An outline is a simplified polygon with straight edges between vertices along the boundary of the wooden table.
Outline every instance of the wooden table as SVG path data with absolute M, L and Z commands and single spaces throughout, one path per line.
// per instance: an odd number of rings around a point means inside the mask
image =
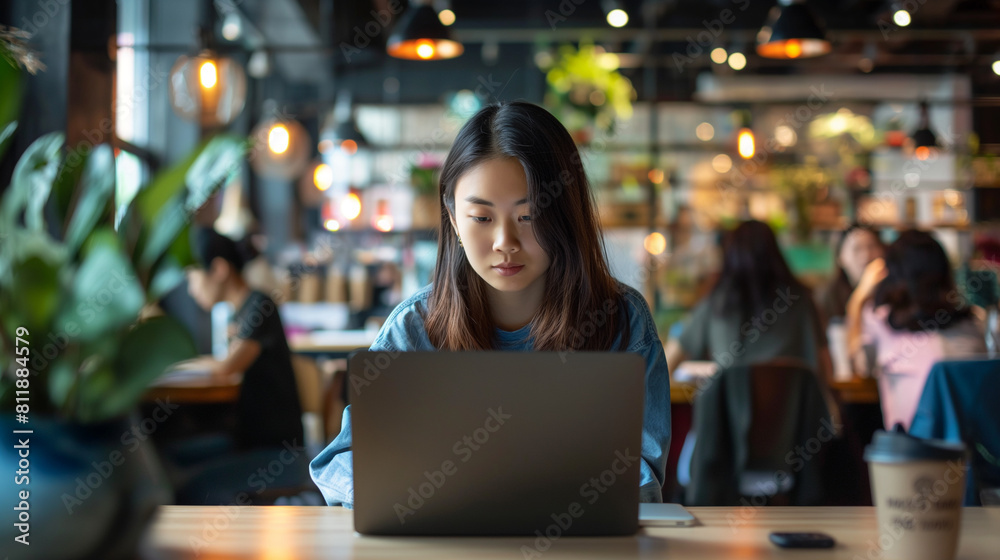
M 292 352 L 299 353 L 332 355 L 341 357 L 354 350 L 361 348 L 366 349 L 371 346 L 378 334 L 378 330 L 333 330 L 331 331 L 315 331 L 290 335 L 288 339 L 289 346 Z
M 239 395 L 242 378 L 242 374 L 221 378 L 210 374 L 207 370 L 208 364 L 212 362 L 211 356 L 204 356 L 179 363 L 152 384 L 143 395 L 143 401 L 153 402 L 159 399 L 177 403 L 220 403 L 235 402 Z
M 873 378 L 860 378 L 849 381 L 838 381 L 830 385 L 835 397 L 843 404 L 875 404 L 879 403 L 877 380 Z M 691 404 L 698 391 L 698 384 L 691 382 L 683 382 L 671 381 L 671 402 L 675 404 Z
M 453 559 L 596 558 L 746 559 L 777 558 L 788 560 L 815 558 L 844 559 L 879 557 L 874 548 L 878 535 L 874 508 L 859 507 L 781 508 L 689 508 L 701 523 L 693 528 L 645 528 L 633 537 L 561 538 L 539 556 L 523 553 L 521 546 L 535 547 L 534 537 L 477 538 L 409 537 L 363 537 L 353 533 L 352 512 L 339 507 L 262 506 L 258 507 L 168 506 L 161 508 L 143 543 L 141 558 L 148 560 L 173 559 L 263 559 L 378 558 Z M 1000 508 L 968 508 L 964 510 L 958 560 L 996 559 L 1000 547 Z M 770 531 L 823 531 L 834 537 L 838 544 L 834 550 L 782 550 L 768 543 Z

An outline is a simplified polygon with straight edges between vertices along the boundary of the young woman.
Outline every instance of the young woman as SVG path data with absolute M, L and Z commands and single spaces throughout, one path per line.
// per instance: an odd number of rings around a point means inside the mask
M 874 260 L 883 256 L 884 247 L 876 232 L 869 227 L 853 224 L 845 230 L 838 241 L 835 253 L 836 269 L 834 277 L 819 290 L 817 300 L 825 327 L 832 320 L 843 321 L 846 314 L 847 303 L 867 265 Z
M 440 183 L 442 209 L 438 255 L 433 283 L 400 304 L 390 315 L 370 349 L 384 351 L 458 350 L 621 351 L 640 353 L 646 361 L 646 390 L 642 452 L 640 498 L 651 503 L 660 501 L 670 434 L 670 407 L 668 374 L 663 351 L 648 306 L 639 293 L 612 278 L 606 261 L 598 218 L 579 154 L 567 130 L 546 110 L 528 103 L 516 102 L 482 108 L 460 131 L 443 168 Z M 312 476 L 329 504 L 353 505 L 350 410 L 348 406 L 340 435 L 311 462 Z M 612 309 L 611 319 L 584 337 L 578 330 L 596 311 Z
M 780 358 L 797 358 L 804 362 L 824 379 L 828 379 L 832 368 L 826 342 L 825 330 L 821 327 L 818 314 L 808 289 L 795 278 L 781 253 L 771 227 L 759 221 L 747 221 L 725 235 L 723 242 L 723 268 L 711 292 L 695 307 L 679 338 L 669 341 L 666 353 L 671 369 L 685 359 L 714 361 L 721 367 L 748 365 Z
M 879 378 L 879 393 L 885 428 L 890 429 L 898 423 L 909 429 L 931 367 L 940 359 L 986 353 L 984 332 L 955 286 L 949 261 L 943 249 L 931 235 L 923 231 L 911 230 L 902 233 L 886 250 L 884 259 L 876 259 L 866 269 L 848 304 L 849 346 L 860 370 L 867 371 L 865 346 L 873 346 L 875 350 L 875 371 Z

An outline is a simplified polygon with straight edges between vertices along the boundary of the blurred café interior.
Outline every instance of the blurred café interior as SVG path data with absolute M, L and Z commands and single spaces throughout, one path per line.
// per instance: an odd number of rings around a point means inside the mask
M 722 368 L 760 365 L 719 342 L 729 336 L 701 306 L 721 284 L 735 230 L 764 261 L 744 265 L 759 272 L 787 268 L 811 295 L 810 312 L 785 314 L 767 309 L 750 333 L 795 337 L 789 357 L 778 340 L 759 359 L 803 358 L 816 374 L 836 422 L 822 462 L 805 460 L 823 494 L 809 505 L 871 506 L 870 478 L 861 453 L 875 430 L 910 423 L 925 381 L 944 358 L 991 358 L 997 349 L 1000 245 L 1000 5 L 981 0 L 910 1 L 576 0 L 482 2 L 468 0 L 101 0 L 66 3 L 11 0 L 0 6 L 1 34 L 23 29 L 22 41 L 44 67 L 24 74 L 20 124 L 0 165 L 5 187 L 20 155 L 42 134 L 64 130 L 67 146 L 112 144 L 115 223 L 145 186 L 219 132 L 251 139 L 250 153 L 192 216 L 190 245 L 199 250 L 195 228 L 213 229 L 240 249 L 245 283 L 277 304 L 295 375 L 306 461 L 337 436 L 349 395 L 344 375 L 349 351 L 370 346 L 393 308 L 432 281 L 441 226 L 438 174 L 459 129 L 479 108 L 518 99 L 541 105 L 561 121 L 580 148 L 614 277 L 644 295 L 671 370 L 672 433 L 663 500 L 693 505 L 729 505 L 691 487 L 705 485 L 691 435 L 722 428 L 698 426 L 699 384 Z M 852 318 L 852 293 L 883 254 L 886 261 L 925 264 L 889 269 L 915 302 L 925 291 L 952 290 L 970 308 L 975 330 L 949 336 L 949 328 L 893 330 L 873 312 Z M 181 365 L 151 384 L 142 399 L 146 411 L 168 397 L 181 407 L 151 435 L 164 454 L 238 417 L 241 383 L 200 381 Z M 141 313 L 175 318 L 189 333 L 197 354 L 223 361 L 232 348 L 234 307 L 225 301 L 199 306 L 190 272 Z M 985 424 L 976 443 L 982 483 L 965 503 L 989 505 L 999 500 L 1000 415 L 987 407 L 998 395 L 972 392 L 973 420 Z M 909 359 L 903 338 L 920 336 L 947 339 L 910 362 L 923 366 L 916 390 L 889 397 L 893 350 Z M 254 504 L 323 505 L 305 469 L 251 496 Z M 231 500 L 202 490 L 226 485 L 226 470 L 188 489 L 177 479 L 173 504 L 219 504 Z M 201 438 L 203 447 L 186 447 L 176 457 L 203 455 L 228 448 Z M 775 488 L 767 504 L 796 505 L 796 499 Z M 263 405 L 253 412 L 267 421 L 278 408 Z M 771 235 L 781 252 L 765 253 Z M 932 270 L 941 254 L 946 271 Z

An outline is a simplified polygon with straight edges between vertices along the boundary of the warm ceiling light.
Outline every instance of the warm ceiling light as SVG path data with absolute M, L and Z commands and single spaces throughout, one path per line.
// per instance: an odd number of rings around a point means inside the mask
M 782 0 L 783 6 L 775 6 L 772 10 L 767 22 L 760 30 L 757 37 L 758 43 L 756 50 L 760 56 L 777 59 L 808 58 L 826 54 L 831 51 L 831 46 L 825 35 L 806 5 L 800 1 Z
M 711 165 L 714 170 L 719 173 L 727 173 L 732 167 L 732 160 L 727 154 L 717 154 L 712 160 Z
M 738 138 L 738 143 L 737 143 L 739 155 L 744 159 L 749 159 L 753 157 L 755 152 L 755 145 L 753 133 L 749 128 L 744 128 L 739 131 Z
M 361 202 L 359 196 L 354 193 L 350 193 L 342 200 L 340 209 L 343 216 L 350 220 L 356 219 L 361 214 Z
M 392 231 L 394 224 L 393 219 L 389 210 L 389 201 L 384 199 L 377 202 L 375 216 L 373 221 L 373 225 L 377 230 L 385 232 Z
M 275 154 L 282 154 L 286 152 L 290 143 L 290 135 L 286 126 L 282 124 L 276 124 L 271 127 L 268 133 L 268 148 Z
M 997 75 L 1000 75 L 1000 58 L 992 63 L 992 68 L 993 72 Z
M 388 215 L 381 215 L 376 218 L 374 224 L 375 228 L 383 232 L 387 232 L 392 231 L 394 224 L 392 216 Z
M 456 21 L 456 17 L 453 11 L 449 9 L 446 9 L 439 12 L 438 17 L 439 20 L 443 25 L 448 26 L 452 25 Z
M 730 54 L 728 60 L 729 65 L 732 69 L 737 71 L 741 70 L 745 67 L 747 62 L 746 58 L 744 54 L 739 52 L 735 52 Z
M 895 12 L 893 16 L 893 20 L 896 25 L 901 27 L 905 27 L 909 25 L 912 21 L 909 12 L 903 9 L 900 9 Z
M 607 15 L 607 23 L 613 27 L 620 28 L 627 24 L 629 19 L 627 12 L 622 9 L 613 9 Z
M 725 48 L 721 47 L 717 47 L 711 51 L 710 56 L 711 60 L 717 64 L 724 64 L 728 58 L 728 54 Z
M 422 40 L 417 42 L 416 50 L 417 56 L 421 59 L 427 60 L 432 58 L 435 52 L 434 43 L 429 40 Z
M 714 128 L 711 124 L 706 122 L 703 122 L 696 127 L 696 135 L 699 140 L 704 141 L 710 141 L 714 136 Z
M 229 41 L 234 41 L 238 39 L 242 33 L 242 23 L 240 15 L 235 12 L 229 12 L 224 18 L 221 31 L 224 38 Z
M 792 59 L 801 57 L 803 51 L 801 41 L 793 39 L 785 42 L 785 54 L 787 58 Z
M 653 184 L 659 185 L 664 181 L 665 175 L 664 171 L 655 167 L 648 172 L 648 177 Z
M 346 139 L 341 142 L 340 146 L 343 151 L 349 155 L 353 155 L 357 153 L 358 145 L 356 141 L 351 139 Z
M 453 39 L 451 33 L 442 23 L 437 14 L 429 4 L 422 3 L 410 7 L 395 27 L 387 42 L 387 51 L 389 55 L 398 58 L 412 60 L 432 60 L 453 58 L 461 55 L 464 50 L 463 45 Z
M 302 125 L 293 119 L 279 120 L 268 118 L 258 123 L 254 128 L 251 135 L 259 148 L 250 159 L 251 166 L 258 176 L 276 179 L 289 180 L 302 178 L 308 184 L 311 177 L 310 157 L 315 145 Z M 272 108 L 264 110 L 269 113 Z
M 644 249 L 652 255 L 661 255 L 666 249 L 666 239 L 660 232 L 652 232 L 644 240 Z
M 322 163 L 317 165 L 313 174 L 313 182 L 317 189 L 321 191 L 327 191 L 332 185 L 334 177 L 332 168 L 329 165 Z
M 218 79 L 217 68 L 214 62 L 210 61 L 205 61 L 201 66 L 199 71 L 201 84 L 204 88 L 209 89 L 215 86 Z
M 783 147 L 789 147 L 794 145 L 797 141 L 797 134 L 792 128 L 786 125 L 780 125 L 775 128 L 774 137 L 778 144 Z

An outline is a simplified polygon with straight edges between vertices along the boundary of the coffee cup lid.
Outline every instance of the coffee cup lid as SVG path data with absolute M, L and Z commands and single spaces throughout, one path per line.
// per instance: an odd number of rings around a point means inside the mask
M 918 438 L 906 433 L 898 423 L 893 431 L 887 431 L 879 430 L 875 432 L 871 443 L 865 448 L 864 457 L 865 461 L 889 463 L 904 462 L 921 460 L 944 461 L 960 460 L 965 456 L 966 448 L 963 443 L 956 443 L 935 439 L 926 439 Z

